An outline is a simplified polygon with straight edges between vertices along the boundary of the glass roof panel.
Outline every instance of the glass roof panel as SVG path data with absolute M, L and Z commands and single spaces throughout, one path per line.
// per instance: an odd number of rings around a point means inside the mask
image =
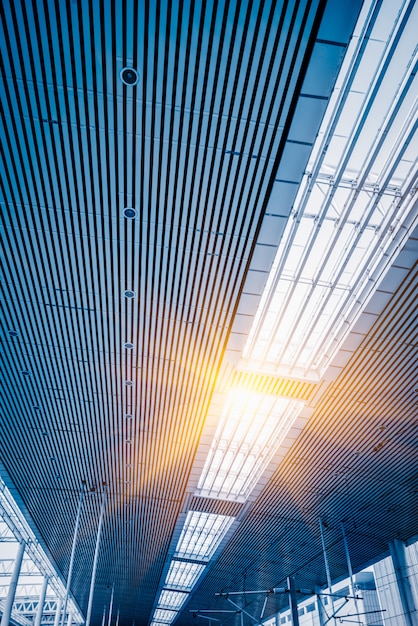
M 205 568 L 205 565 L 183 561 L 173 560 L 170 565 L 170 568 L 165 581 L 165 586 L 177 590 L 190 591 L 202 573 Z
M 175 591 L 163 589 L 161 593 L 157 604 L 159 608 L 179 610 L 184 603 L 188 598 L 190 594 L 183 592 Z
M 246 499 L 252 490 L 303 406 L 300 402 L 287 398 L 253 392 L 243 389 L 232 389 L 226 396 L 220 421 L 198 485 L 197 494 L 207 496 L 242 501 Z
M 295 376 L 317 379 L 322 374 L 361 312 L 358 302 L 366 304 L 393 257 L 387 253 L 396 244 L 398 251 L 405 233 L 402 224 L 410 220 L 414 208 L 409 198 L 417 168 L 417 155 L 409 147 L 417 143 L 416 117 L 418 109 L 415 86 L 414 66 L 418 61 L 418 52 L 410 19 L 404 31 L 403 6 L 395 20 L 383 17 L 392 10 L 384 5 L 378 27 L 380 35 L 378 42 L 371 35 L 360 44 L 357 37 L 353 39 L 313 150 L 306 175 L 297 195 L 242 355 L 246 367 Z
M 189 511 L 175 551 L 175 557 L 191 559 L 203 561 L 208 561 L 213 555 L 234 520 L 233 517 L 194 511 Z

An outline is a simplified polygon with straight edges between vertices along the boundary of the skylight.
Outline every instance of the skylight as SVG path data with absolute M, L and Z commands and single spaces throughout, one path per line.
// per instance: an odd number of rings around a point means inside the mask
M 169 624 L 177 617 L 178 613 L 177 611 L 162 609 L 157 608 L 154 612 L 152 623 L 154 625 L 159 623 L 164 624 Z
M 182 592 L 167 590 L 163 589 L 161 593 L 157 604 L 158 608 L 171 609 L 179 610 L 189 596 L 189 594 Z
M 204 570 L 205 566 L 201 564 L 182 561 L 173 560 L 170 565 L 170 568 L 165 581 L 165 587 L 178 590 L 186 591 L 190 591 Z
M 222 415 L 199 481 L 197 493 L 202 496 L 244 501 L 251 492 L 302 408 L 303 404 L 292 399 L 248 391 L 241 389 L 233 389 L 227 395 Z
M 208 561 L 213 555 L 235 518 L 229 516 L 205 513 L 203 512 L 189 511 L 180 537 L 176 548 L 175 557 L 191 559 L 204 561 Z
M 355 36 L 345 60 L 309 162 L 307 170 L 285 230 L 263 295 L 243 353 L 243 366 L 281 375 L 318 379 L 327 367 L 401 248 L 416 217 L 416 202 L 413 195 L 417 169 L 416 146 L 418 141 L 416 124 L 417 104 L 414 71 L 417 61 L 416 34 L 411 20 L 403 22 L 405 8 L 392 15 L 393 9 L 388 2 L 381 10 L 389 12 L 363 37 Z

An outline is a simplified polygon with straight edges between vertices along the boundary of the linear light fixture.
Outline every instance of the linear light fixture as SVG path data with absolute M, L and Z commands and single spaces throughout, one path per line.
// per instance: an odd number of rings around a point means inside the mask
M 213 555 L 235 518 L 229 516 L 193 511 L 189 511 L 176 548 L 174 557 L 203 561 L 208 561 Z
M 193 587 L 205 568 L 205 565 L 184 561 L 180 561 L 173 559 L 170 566 L 165 582 L 165 587 L 182 591 L 190 591 Z
M 310 159 L 304 179 L 297 196 L 244 350 L 242 366 L 254 370 L 316 380 L 322 375 L 403 245 L 417 221 L 416 200 L 413 193 L 417 183 L 417 119 L 416 76 L 418 61 L 414 20 L 409 17 L 408 2 L 398 11 L 391 3 L 383 3 L 378 20 L 363 21 L 363 30 L 353 37 Z
M 169 624 L 177 617 L 178 613 L 177 611 L 162 609 L 157 608 L 154 612 L 152 621 L 151 623 L 155 625 L 159 623 L 164 624 Z
M 167 609 L 179 610 L 188 598 L 189 594 L 185 592 L 174 591 L 165 589 L 164 588 L 161 592 L 157 605 L 158 608 Z
M 198 484 L 197 495 L 239 501 L 245 501 L 256 484 L 286 435 L 303 406 L 303 403 L 289 398 L 281 397 L 239 389 L 234 389 L 228 392 L 220 420 Z

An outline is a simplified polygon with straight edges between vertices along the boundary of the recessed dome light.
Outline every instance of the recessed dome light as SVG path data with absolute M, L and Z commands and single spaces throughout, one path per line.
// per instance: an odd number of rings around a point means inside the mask
M 125 386 L 131 387 L 132 385 L 133 387 L 133 381 L 129 380 L 125 380 L 125 384 L 124 382 Z
M 126 298 L 131 299 L 135 297 L 135 292 L 131 290 L 125 290 L 124 294 Z
M 32 407 L 34 411 L 41 411 L 41 408 L 37 405 L 35 405 Z
M 22 370 L 21 373 L 24 376 L 30 376 L 30 372 L 26 370 Z
M 124 345 L 125 348 L 130 350 L 134 348 L 134 344 L 130 342 L 126 342 Z
M 131 419 L 133 418 L 132 414 L 126 414 L 125 417 L 127 419 Z
M 125 208 L 123 212 L 125 217 L 128 219 L 135 219 L 136 215 L 137 217 L 137 213 L 136 209 L 128 207 L 126 208 Z
M 17 337 L 18 335 L 18 333 L 16 331 L 10 330 L 9 329 L 8 333 L 10 337 Z
M 137 71 L 133 68 L 130 68 L 126 67 L 122 69 L 120 73 L 120 77 L 123 83 L 128 86 L 132 86 L 136 85 L 139 80 L 139 75 Z

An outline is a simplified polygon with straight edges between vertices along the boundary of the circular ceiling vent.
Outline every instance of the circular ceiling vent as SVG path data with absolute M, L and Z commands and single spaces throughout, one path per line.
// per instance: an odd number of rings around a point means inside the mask
M 124 294 L 126 298 L 131 299 L 135 297 L 135 292 L 131 290 L 125 290 Z
M 129 350 L 134 348 L 134 344 L 130 342 L 126 342 L 124 345 L 125 349 L 129 349 Z
M 136 209 L 130 207 L 126 207 L 123 212 L 125 217 L 125 218 L 130 219 L 132 220 L 136 218 L 137 214 L 137 213 Z
M 120 73 L 120 77 L 123 83 L 128 86 L 133 86 L 137 84 L 139 80 L 139 75 L 137 71 L 133 68 L 130 68 L 126 67 L 122 69 Z

